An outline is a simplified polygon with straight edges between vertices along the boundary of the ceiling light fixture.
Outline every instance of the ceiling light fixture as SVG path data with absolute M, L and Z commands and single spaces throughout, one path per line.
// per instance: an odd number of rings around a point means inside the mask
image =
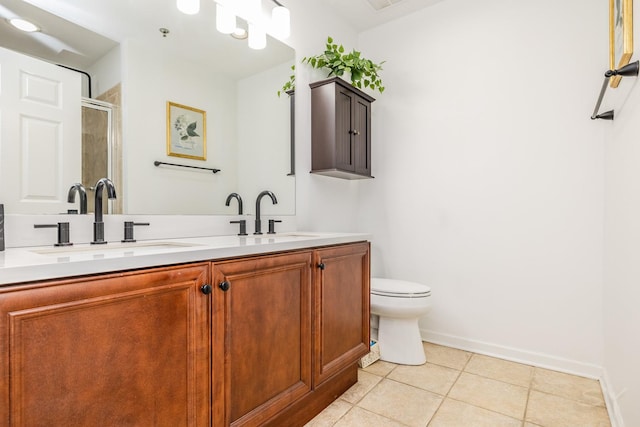
M 271 15 L 263 15 L 262 0 L 213 0 L 216 4 L 216 28 L 220 33 L 232 35 L 236 38 L 247 38 L 246 33 L 242 35 L 235 34 L 238 29 L 236 20 L 237 16 L 244 19 L 249 23 L 248 38 L 248 46 L 253 49 L 262 49 L 266 47 L 266 32 L 279 39 L 287 39 L 290 35 L 290 11 L 277 0 L 269 0 L 277 6 L 272 9 Z M 177 6 L 180 11 L 187 14 L 195 14 L 199 12 L 199 0 L 177 0 Z
M 199 13 L 200 7 L 200 0 L 177 0 L 177 6 L 178 10 L 185 14 L 192 15 Z
M 12 18 L 7 20 L 12 26 L 22 31 L 27 32 L 37 32 L 41 29 L 35 24 L 22 18 Z

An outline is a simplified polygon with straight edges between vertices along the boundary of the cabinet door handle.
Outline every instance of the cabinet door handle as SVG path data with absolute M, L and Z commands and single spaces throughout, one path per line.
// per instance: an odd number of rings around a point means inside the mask
M 226 292 L 227 291 L 230 289 L 230 283 L 227 281 L 223 281 L 218 285 L 221 290 Z
M 319 263 L 317 266 L 320 270 L 324 270 L 325 269 L 325 265 L 324 263 Z
M 354 130 L 353 133 L 354 135 L 358 135 L 361 133 L 357 130 Z
M 212 290 L 212 289 L 211 285 L 207 284 L 206 284 L 202 286 L 201 287 L 200 289 L 202 293 L 206 295 L 211 294 Z

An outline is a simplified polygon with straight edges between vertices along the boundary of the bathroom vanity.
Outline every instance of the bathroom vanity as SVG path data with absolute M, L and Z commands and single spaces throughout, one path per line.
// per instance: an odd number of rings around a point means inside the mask
M 66 425 L 105 425 L 238 426 L 302 426 L 357 381 L 357 360 L 369 351 L 369 244 L 363 235 L 298 235 L 294 233 L 267 238 L 225 236 L 150 243 L 122 248 L 24 249 L 8 249 L 0 263 L 0 424 L 13 426 Z M 71 270 L 88 272 L 82 276 L 64 277 Z M 44 270 L 52 272 L 51 279 L 41 279 Z M 29 263 L 33 280 L 27 280 Z

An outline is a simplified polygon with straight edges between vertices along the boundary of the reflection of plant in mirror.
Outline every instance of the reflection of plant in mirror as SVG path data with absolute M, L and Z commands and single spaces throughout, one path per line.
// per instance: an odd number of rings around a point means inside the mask
M 289 79 L 282 87 L 277 93 L 279 98 L 280 97 L 282 93 L 286 93 L 291 91 L 295 91 L 295 64 L 291 66 L 292 73 L 289 78 Z
M 370 88 L 381 93 L 385 90 L 378 72 L 382 70 L 382 65 L 384 62 L 377 64 L 361 56 L 361 52 L 354 50 L 346 54 L 343 46 L 334 43 L 332 38 L 328 37 L 324 53 L 314 56 L 302 58 L 302 63 L 306 63 L 317 69 L 328 68 L 330 71 L 327 77 L 335 76 L 342 77 L 346 71 L 351 74 L 351 85 L 358 88 Z

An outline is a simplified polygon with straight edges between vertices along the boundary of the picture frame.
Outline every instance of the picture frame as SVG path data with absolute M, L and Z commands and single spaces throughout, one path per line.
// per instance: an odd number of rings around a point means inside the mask
M 610 12 L 609 16 L 610 38 L 610 70 L 618 69 L 629 63 L 633 53 L 633 0 L 610 0 Z M 610 86 L 615 89 L 618 86 L 622 76 L 615 76 L 610 79 Z
M 198 160 L 206 160 L 206 111 L 173 102 L 167 100 L 166 111 L 167 155 Z

